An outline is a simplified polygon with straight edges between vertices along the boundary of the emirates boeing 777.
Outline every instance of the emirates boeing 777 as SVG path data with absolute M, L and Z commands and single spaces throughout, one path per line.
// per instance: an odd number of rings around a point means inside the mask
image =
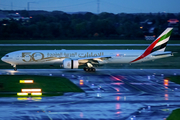
M 93 65 L 114 64 L 133 63 L 144 62 L 153 60 L 172 56 L 172 52 L 170 51 L 165 51 L 166 46 L 171 34 L 173 28 L 167 28 L 147 49 L 143 50 L 24 50 L 16 51 L 6 54 L 3 58 L 2 56 L 1 60 L 12 65 L 13 66 L 15 71 L 17 70 L 16 66 L 19 65 L 28 65 L 35 64 L 33 65 L 40 64 L 54 64 L 54 63 L 58 64 L 64 68 L 67 69 L 77 69 L 81 65 L 86 65 L 86 67 L 84 67 L 84 71 L 88 72 L 89 71 L 96 71 L 96 70 L 93 66 Z

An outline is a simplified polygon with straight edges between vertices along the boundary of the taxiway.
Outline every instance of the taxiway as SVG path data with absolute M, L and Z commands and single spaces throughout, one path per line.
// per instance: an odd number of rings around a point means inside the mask
M 32 75 L 55 76 L 63 76 L 69 79 L 78 86 L 86 92 L 82 93 L 67 93 L 63 96 L 49 97 L 28 97 L 30 98 L 22 97 L 0 97 L 0 119 L 15 119 L 22 120 L 43 119 L 57 120 L 62 119 L 73 120 L 77 119 L 79 120 L 88 119 L 93 120 L 91 119 L 124 120 L 162 120 L 166 118 L 171 112 L 171 111 L 180 107 L 180 85 L 164 80 L 166 76 L 180 75 L 180 69 L 113 69 L 97 69 L 97 72 L 93 73 L 87 73 L 81 70 L 77 70 L 69 71 L 61 69 L 19 69 L 16 72 L 12 70 L 8 69 L 0 69 L 0 75 Z

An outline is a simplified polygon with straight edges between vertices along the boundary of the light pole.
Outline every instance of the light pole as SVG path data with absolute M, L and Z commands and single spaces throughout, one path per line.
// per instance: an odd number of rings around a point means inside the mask
M 36 3 L 34 2 L 28 2 L 27 4 L 27 8 L 28 12 L 30 8 L 30 3 Z
M 100 0 L 97 0 L 97 12 L 99 15 L 100 9 Z

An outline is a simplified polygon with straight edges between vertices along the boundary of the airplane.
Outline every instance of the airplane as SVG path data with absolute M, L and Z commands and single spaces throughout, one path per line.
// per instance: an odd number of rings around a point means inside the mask
M 15 71 L 17 70 L 16 66 L 19 65 L 29 65 L 34 64 L 32 65 L 41 64 L 58 64 L 64 68 L 67 69 L 79 69 L 77 68 L 81 65 L 85 65 L 87 67 L 84 67 L 84 71 L 89 72 L 95 72 L 96 70 L 94 66 L 94 65 L 113 64 L 134 63 L 144 62 L 167 57 L 173 56 L 172 52 L 170 51 L 165 51 L 166 46 L 172 32 L 172 28 L 167 28 L 147 49 L 143 50 L 64 50 L 66 49 L 58 50 L 24 50 L 16 51 L 6 54 L 3 58 L 2 56 L 1 60 L 12 65 L 13 66 Z

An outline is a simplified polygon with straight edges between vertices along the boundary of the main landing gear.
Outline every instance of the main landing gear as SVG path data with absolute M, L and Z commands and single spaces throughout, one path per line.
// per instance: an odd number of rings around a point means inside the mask
M 87 63 L 87 67 L 84 67 L 84 71 L 89 72 L 95 72 L 96 70 L 91 63 Z
M 89 72 L 95 72 L 96 70 L 96 69 L 92 67 L 93 68 L 86 67 L 85 66 L 84 71 Z

